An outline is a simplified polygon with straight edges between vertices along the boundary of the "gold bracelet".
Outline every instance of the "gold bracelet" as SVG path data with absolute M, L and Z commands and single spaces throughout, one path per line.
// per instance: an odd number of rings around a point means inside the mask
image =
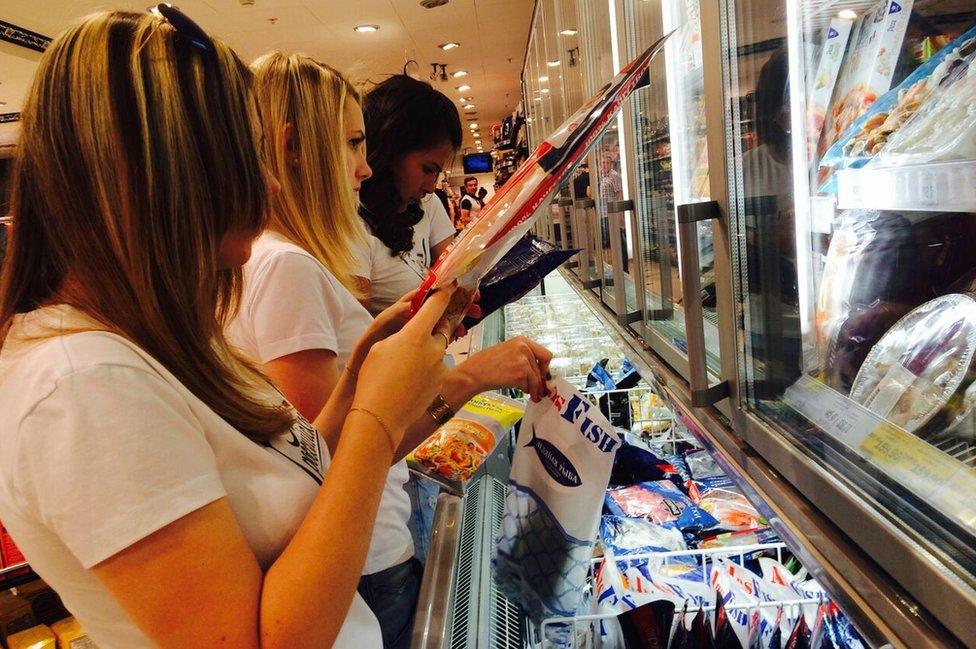
M 379 416 L 370 410 L 362 407 L 353 407 L 349 409 L 349 413 L 356 412 L 361 412 L 370 416 L 380 425 L 386 435 L 391 448 L 391 453 L 395 456 L 396 454 L 397 446 L 394 442 L 393 436 L 389 428 Z

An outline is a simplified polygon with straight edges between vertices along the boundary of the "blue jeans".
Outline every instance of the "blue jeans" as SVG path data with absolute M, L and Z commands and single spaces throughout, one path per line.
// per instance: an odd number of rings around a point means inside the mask
M 412 474 L 404 487 L 411 501 L 411 514 L 407 524 L 413 540 L 415 555 L 422 563 L 426 563 L 426 559 L 440 487 L 431 481 Z
M 405 562 L 377 573 L 361 577 L 357 590 L 378 619 L 385 649 L 410 649 L 414 615 L 416 610 L 423 570 L 423 565 L 414 557 Z

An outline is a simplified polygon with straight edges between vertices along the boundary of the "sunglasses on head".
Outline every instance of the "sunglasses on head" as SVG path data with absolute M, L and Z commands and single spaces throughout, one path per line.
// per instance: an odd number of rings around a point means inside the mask
M 161 3 L 149 9 L 150 13 L 162 17 L 173 27 L 176 33 L 202 52 L 211 53 L 215 51 L 214 45 L 212 40 L 201 27 L 177 8 L 167 3 Z

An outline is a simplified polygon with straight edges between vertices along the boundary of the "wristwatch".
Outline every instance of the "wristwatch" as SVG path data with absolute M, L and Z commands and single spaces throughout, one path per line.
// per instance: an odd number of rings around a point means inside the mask
M 455 416 L 455 412 L 442 396 L 439 393 L 427 409 L 428 414 L 434 419 L 438 426 L 442 426 Z

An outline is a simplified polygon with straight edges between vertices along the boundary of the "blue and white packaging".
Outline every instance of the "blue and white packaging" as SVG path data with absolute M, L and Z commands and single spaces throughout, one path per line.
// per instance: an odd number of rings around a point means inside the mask
M 552 616 L 573 616 L 577 611 L 589 576 L 594 542 L 614 456 L 621 442 L 619 436 L 598 409 L 564 380 L 556 379 L 548 384 L 549 396 L 538 403 L 527 404 L 513 458 L 503 518 L 493 562 L 497 586 L 510 599 L 516 602 L 529 617 L 537 622 Z

